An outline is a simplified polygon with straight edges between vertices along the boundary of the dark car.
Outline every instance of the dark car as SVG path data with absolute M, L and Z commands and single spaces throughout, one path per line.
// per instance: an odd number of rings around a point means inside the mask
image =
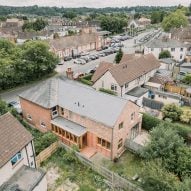
M 64 56 L 64 61 L 68 61 L 72 60 L 72 57 L 68 56 L 66 56 L 65 58 Z

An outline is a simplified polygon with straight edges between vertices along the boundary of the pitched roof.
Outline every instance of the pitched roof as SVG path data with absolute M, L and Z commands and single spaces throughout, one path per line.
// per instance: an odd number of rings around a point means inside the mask
M 50 108 L 57 105 L 75 113 L 93 120 L 104 124 L 110 127 L 113 127 L 120 114 L 128 101 L 124 99 L 97 91 L 92 88 L 70 80 L 58 78 L 53 78 L 46 81 L 40 84 L 35 87 L 33 87 L 20 95 L 20 97 L 30 101 L 39 105 L 46 108 Z
M 5 115 L 0 116 L 0 167 L 1 167 L 9 161 L 10 159 L 33 139 L 32 135 L 26 130 L 18 120 L 9 113 L 3 114 Z
M 121 63 L 122 63 L 135 59 L 140 57 L 140 55 L 136 55 L 135 53 L 131 54 L 123 54 L 122 58 L 120 62 Z
M 64 49 L 67 48 L 78 47 L 76 46 L 86 45 L 90 43 L 95 43 L 96 41 L 96 34 L 94 33 L 90 33 L 92 34 L 86 34 L 70 36 L 65 37 L 57 39 L 50 40 L 49 42 L 52 47 L 58 50 Z
M 108 71 L 110 72 L 119 85 L 120 86 L 122 86 L 132 81 L 149 72 L 160 67 L 160 63 L 159 62 L 153 55 L 154 54 L 146 54 L 148 55 L 143 55 L 138 58 L 127 61 L 117 65 L 115 65 L 107 70 Z M 96 77 L 97 81 L 103 74 L 98 77 L 97 75 Z M 101 73 L 102 72 L 98 73 L 101 74 Z M 98 69 L 99 71 L 99 66 Z
M 163 39 L 155 39 L 151 41 L 145 44 L 147 45 L 144 46 L 151 48 L 174 48 L 181 47 L 185 47 L 187 46 L 183 43 L 177 40 L 171 39 L 165 39 L 167 40 Z
M 102 61 L 104 62 L 101 62 L 99 66 L 96 70 L 94 74 L 95 75 L 93 75 L 91 80 L 94 82 L 98 80 L 101 76 L 105 74 L 105 73 L 109 68 L 113 67 L 113 64 L 108 62 Z

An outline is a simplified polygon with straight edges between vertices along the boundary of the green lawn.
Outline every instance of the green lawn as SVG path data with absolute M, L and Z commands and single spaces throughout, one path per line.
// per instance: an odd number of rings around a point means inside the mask
M 59 177 L 56 181 L 55 184 L 55 188 L 56 188 L 62 184 L 66 179 L 68 179 L 72 182 L 76 183 L 80 187 L 80 191 L 97 191 L 95 190 L 99 189 L 102 191 L 106 190 L 106 186 L 107 187 L 103 181 L 103 178 L 99 175 L 86 166 L 85 166 L 79 162 L 73 161 L 72 160 L 70 155 L 66 155 L 66 151 L 62 148 L 59 148 L 52 156 L 43 163 L 42 162 L 42 167 L 47 171 L 51 168 L 58 168 L 59 173 Z
M 142 159 L 141 159 L 136 155 L 132 153 L 129 151 L 125 151 L 123 154 L 116 163 L 112 162 L 103 162 L 105 166 L 111 170 L 112 170 L 122 176 L 128 178 L 126 179 L 130 179 L 136 174 L 140 174 L 142 167 Z

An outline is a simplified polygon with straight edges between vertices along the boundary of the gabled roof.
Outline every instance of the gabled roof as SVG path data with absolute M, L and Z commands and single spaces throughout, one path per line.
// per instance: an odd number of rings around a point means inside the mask
M 58 105 L 63 108 L 73 112 L 82 116 L 104 124 L 112 128 L 114 125 L 128 101 L 124 99 L 114 96 L 99 92 L 94 89 L 73 81 L 67 79 L 63 79 L 59 78 L 53 78 L 42 83 L 28 90 L 20 95 L 20 97 L 30 101 L 39 105 L 46 108 L 50 108 Z
M 3 114 L 5 115 L 0 116 L 0 167 L 1 167 L 7 163 L 15 154 L 23 149 L 33 138 L 31 134 L 26 130 L 18 120 L 9 113 Z
M 61 50 L 67 48 L 71 48 L 83 45 L 86 45 L 90 43 L 95 43 L 96 41 L 96 34 L 94 33 L 90 33 L 92 34 L 86 34 L 70 36 L 65 37 L 57 39 L 50 40 L 49 42 L 50 46 L 51 46 L 55 49 L 57 50 Z
M 159 62 L 153 55 L 154 54 L 146 54 L 148 55 L 143 55 L 139 57 L 125 62 L 125 60 L 123 63 L 114 65 L 110 68 L 105 71 L 109 71 L 113 77 L 117 82 L 120 85 L 118 86 L 122 86 L 134 80 L 151 71 L 160 67 L 160 63 Z M 100 71 L 102 66 L 99 68 L 98 66 L 99 74 L 100 74 L 98 77 L 98 74 L 95 74 L 97 80 L 102 77 L 104 72 L 103 72 Z M 96 78 L 95 77 L 94 75 L 92 79 Z M 95 82 L 94 80 L 93 82 Z
M 94 82 L 96 82 L 101 76 L 105 74 L 105 73 L 109 68 L 113 67 L 113 64 L 108 62 L 101 62 L 99 66 L 96 70 L 94 74 L 95 75 L 93 75 L 91 80 Z
M 181 47 L 185 47 L 187 46 L 183 43 L 177 40 L 171 39 L 165 39 L 167 40 L 163 39 L 155 39 L 151 41 L 145 44 L 147 45 L 144 46 L 151 48 L 176 48 Z
M 135 53 L 131 54 L 123 54 L 122 58 L 120 62 L 121 63 L 128 62 L 129 61 L 137 58 L 141 56 L 140 55 L 136 55 Z

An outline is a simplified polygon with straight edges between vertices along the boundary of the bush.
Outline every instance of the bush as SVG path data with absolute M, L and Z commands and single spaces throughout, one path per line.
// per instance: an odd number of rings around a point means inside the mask
M 100 88 L 99 91 L 112 95 L 117 95 L 117 93 L 113 91 L 108 89 Z
M 143 112 L 142 124 L 142 128 L 148 131 L 152 130 L 152 128 L 157 126 L 158 124 L 162 122 L 163 121 L 159 119 L 148 114 L 144 113 Z
M 94 84 L 92 82 L 84 78 L 82 78 L 81 77 L 80 82 L 87 85 L 92 86 Z
M 169 125 L 174 129 L 175 129 L 180 136 L 182 136 L 187 142 L 189 139 L 189 137 L 191 133 L 191 128 L 188 127 L 183 125 L 170 123 L 171 122 L 161 120 L 148 114 L 143 113 L 142 124 L 142 128 L 148 131 L 152 130 L 153 128 L 162 123 L 167 124 L 165 125 Z
M 85 76 L 81 79 L 84 79 L 90 81 L 91 81 L 91 79 L 93 75 L 91 74 L 89 74 Z

